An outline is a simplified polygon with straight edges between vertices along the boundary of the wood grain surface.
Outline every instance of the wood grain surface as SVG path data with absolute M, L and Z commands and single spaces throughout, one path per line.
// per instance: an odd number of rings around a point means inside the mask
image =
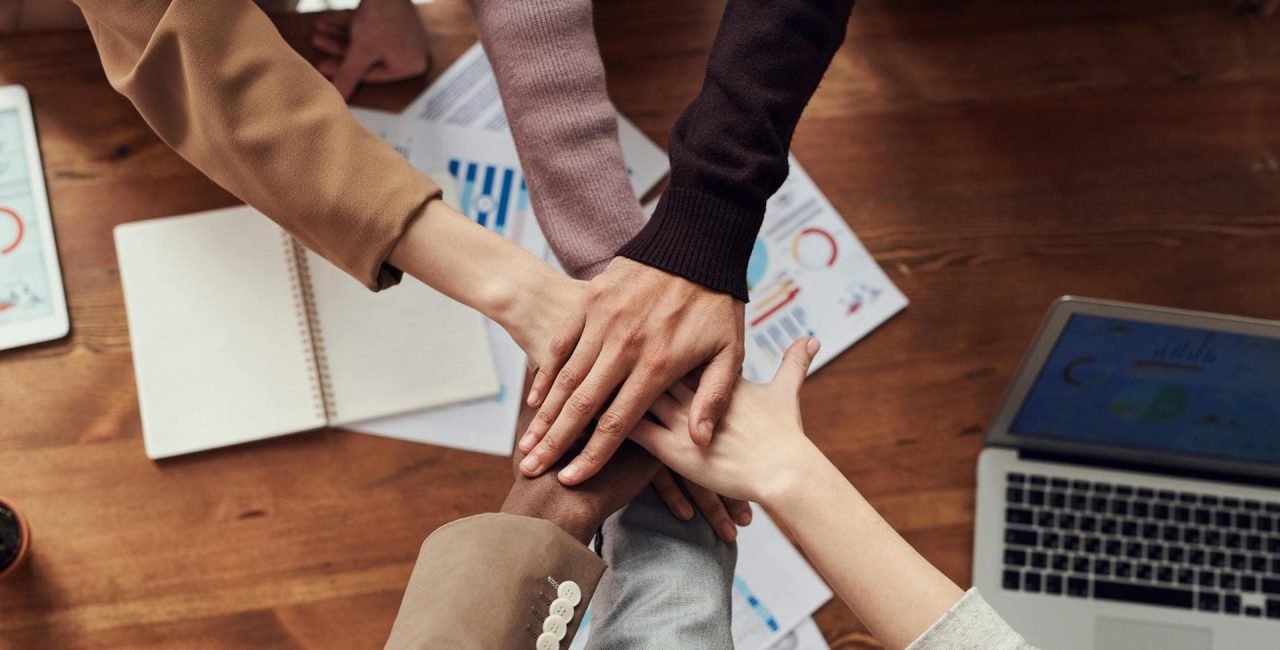
M 797 130 L 793 152 L 912 302 L 907 310 L 816 375 L 802 393 L 808 432 L 907 539 L 963 586 L 970 580 L 975 459 L 1001 394 L 1049 302 L 1066 293 L 1280 319 L 1280 25 L 1241 15 L 1231 1 L 1125 0 L 1086 2 L 867 0 L 856 8 L 847 40 Z M 0 42 L 0 82 L 25 84 L 34 103 L 72 320 L 69 339 L 0 354 L 0 492 L 24 507 L 36 535 L 26 573 L 0 584 L 0 648 L 377 648 L 385 641 L 420 542 L 432 529 L 458 517 L 496 509 L 509 484 L 508 460 L 337 431 L 316 432 L 156 463 L 145 458 L 112 230 L 119 223 L 233 205 L 234 200 L 165 147 L 105 80 L 87 31 L 4 37 Z M 615 103 L 658 143 L 697 88 L 722 4 L 655 1 L 601 3 L 597 23 Z M 459 0 L 440 0 L 421 9 L 433 37 L 433 77 L 475 40 L 469 11 Z M 816 616 L 834 648 L 876 646 L 847 608 L 833 601 Z M 426 85 L 420 80 L 361 90 L 354 104 L 399 110 Z M 312 60 L 309 15 L 278 19 L 287 39 Z

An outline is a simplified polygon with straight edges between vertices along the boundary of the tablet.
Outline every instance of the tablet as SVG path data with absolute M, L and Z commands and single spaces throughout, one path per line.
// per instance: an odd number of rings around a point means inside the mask
M 68 333 L 69 323 L 47 198 L 41 162 L 28 95 L 23 86 L 0 86 L 0 350 L 63 337 Z

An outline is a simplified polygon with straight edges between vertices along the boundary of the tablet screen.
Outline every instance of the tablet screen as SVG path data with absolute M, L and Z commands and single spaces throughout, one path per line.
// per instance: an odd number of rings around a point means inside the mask
M 1074 314 L 1068 322 L 1010 428 L 1013 434 L 1066 438 L 1240 460 L 1280 462 L 1280 339 L 1219 331 L 1080 314 Z
M 0 326 L 45 317 L 53 311 L 45 258 L 42 251 L 43 239 L 49 235 L 41 231 L 35 216 L 35 206 L 31 183 L 32 175 L 41 171 L 28 169 L 19 112 L 14 109 L 0 109 Z

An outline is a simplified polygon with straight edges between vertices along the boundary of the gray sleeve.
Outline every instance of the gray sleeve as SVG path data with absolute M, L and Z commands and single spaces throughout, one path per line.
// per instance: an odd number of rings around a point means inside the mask
M 592 600 L 593 617 L 587 644 L 588 650 L 622 648 L 696 648 L 700 650 L 733 650 L 731 623 L 731 590 L 737 555 L 736 545 L 721 542 L 701 515 L 684 522 L 671 515 L 653 488 L 647 488 L 637 499 L 607 520 L 603 528 L 603 556 L 609 567 Z
M 909 646 L 907 650 L 979 649 L 986 650 L 1035 650 L 988 605 L 975 588 L 971 588 L 955 605 Z

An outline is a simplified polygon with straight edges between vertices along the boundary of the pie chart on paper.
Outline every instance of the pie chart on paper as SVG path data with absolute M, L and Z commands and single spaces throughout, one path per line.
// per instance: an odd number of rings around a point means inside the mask
M 792 243 L 792 252 L 796 260 L 806 269 L 817 270 L 828 268 L 834 265 L 838 257 L 838 249 L 835 241 L 831 234 L 820 228 L 806 228 L 798 233 Z
M 7 255 L 16 250 L 23 240 L 25 230 L 23 221 L 17 213 L 10 208 L 0 206 L 0 255 Z

